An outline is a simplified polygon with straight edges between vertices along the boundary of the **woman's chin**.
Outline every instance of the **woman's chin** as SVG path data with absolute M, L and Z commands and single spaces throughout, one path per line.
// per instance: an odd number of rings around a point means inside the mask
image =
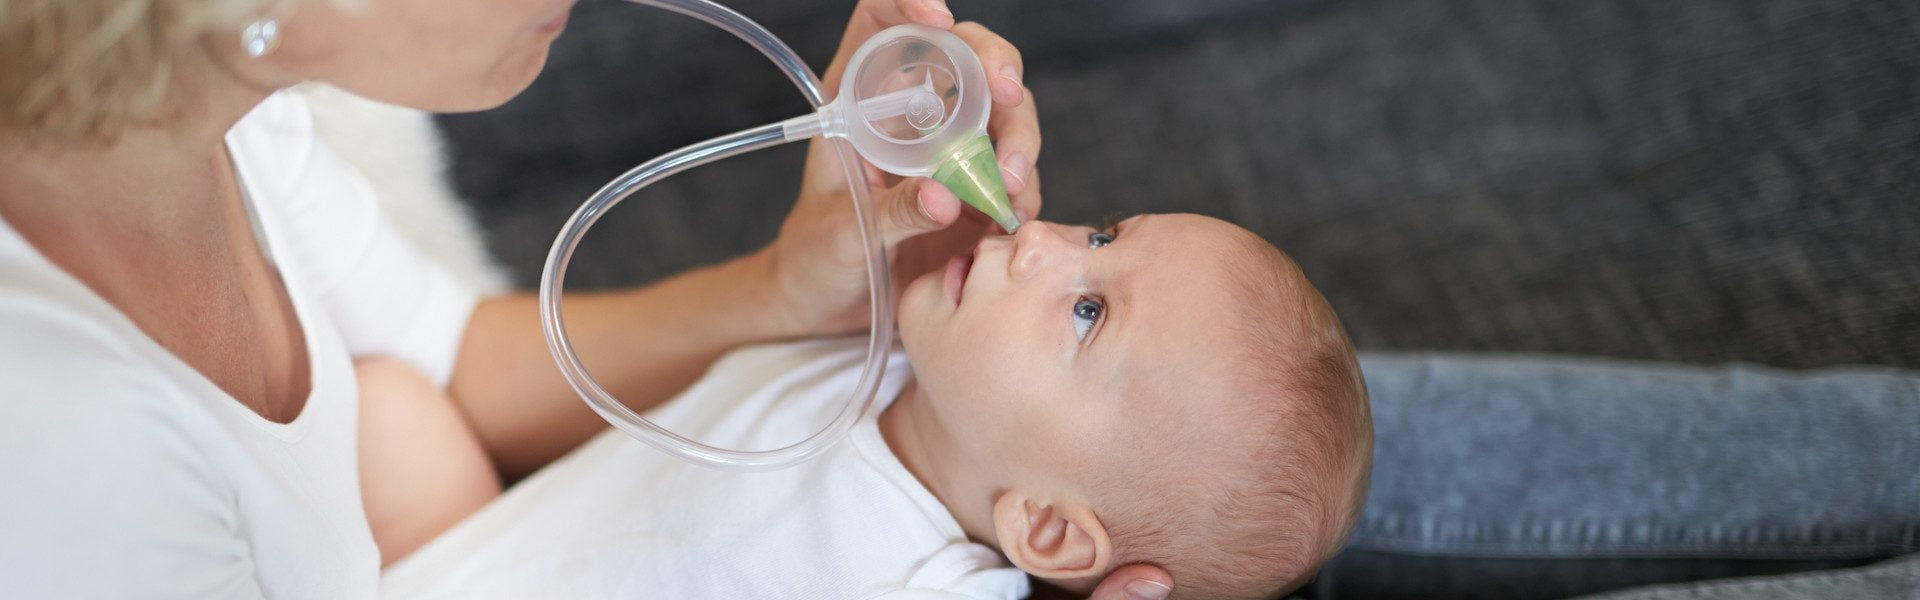
M 549 54 L 549 47 L 545 44 L 541 44 L 536 52 L 519 60 L 518 64 L 509 68 L 510 72 L 497 79 L 498 83 L 486 94 L 489 104 L 472 110 L 484 110 L 499 107 L 517 97 L 532 85 L 543 71 Z
M 510 59 L 498 67 L 487 78 L 484 84 L 471 87 L 463 93 L 437 94 L 434 102 L 414 107 L 431 112 L 442 113 L 455 113 L 476 112 L 497 108 L 509 102 L 528 89 L 543 71 L 548 55 L 548 47 L 542 43 L 537 50 Z

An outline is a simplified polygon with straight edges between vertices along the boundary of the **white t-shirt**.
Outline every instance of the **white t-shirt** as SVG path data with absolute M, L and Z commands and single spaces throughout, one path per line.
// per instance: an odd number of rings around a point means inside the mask
M 893 455 L 872 418 L 860 421 L 849 439 L 815 459 L 781 471 L 733 474 L 695 466 L 610 430 L 511 489 L 507 494 L 387 571 L 381 592 L 391 598 L 552 598 L 1015 599 L 1028 594 L 1028 579 L 991 548 L 970 542 L 951 514 Z M 838 409 L 860 376 L 865 341 L 840 339 L 751 347 L 727 355 L 683 395 L 648 415 L 678 433 L 723 447 L 763 450 L 799 440 Z M 877 402 L 896 397 L 910 374 L 903 354 L 891 355 Z
M 351 357 L 382 354 L 404 359 L 444 382 L 475 298 L 412 250 L 381 220 L 368 184 L 315 139 L 307 107 L 296 93 L 280 92 L 243 118 L 225 137 L 263 245 L 281 275 L 306 340 L 312 389 L 300 415 L 286 425 L 268 421 L 235 400 L 150 338 L 111 305 L 54 265 L 0 219 L 0 598 L 361 598 L 377 595 L 379 562 L 360 500 L 356 458 L 356 390 Z

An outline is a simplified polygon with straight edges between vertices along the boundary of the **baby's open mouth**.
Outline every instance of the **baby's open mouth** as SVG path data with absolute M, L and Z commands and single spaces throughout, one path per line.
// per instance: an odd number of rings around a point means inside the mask
M 957 307 L 963 294 L 965 283 L 970 273 L 974 258 L 972 252 L 952 257 L 947 264 L 944 279 L 944 289 L 947 295 Z

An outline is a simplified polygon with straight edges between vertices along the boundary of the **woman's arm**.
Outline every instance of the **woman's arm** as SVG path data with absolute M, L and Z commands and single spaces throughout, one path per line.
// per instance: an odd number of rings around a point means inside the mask
M 671 398 L 693 382 L 715 358 L 736 347 L 754 342 L 798 336 L 806 332 L 784 315 L 785 309 L 770 296 L 770 262 L 763 251 L 717 265 L 691 270 L 639 289 L 566 295 L 563 312 L 576 350 L 585 366 L 611 393 L 636 410 L 644 410 Z M 572 390 L 550 357 L 541 328 L 536 295 L 517 293 L 483 299 L 475 309 L 461 344 L 449 389 L 498 468 L 508 481 L 526 475 L 577 446 L 607 425 Z
M 816 139 L 809 153 L 800 196 L 775 241 L 759 252 L 721 264 L 691 271 L 636 290 L 567 296 L 564 311 L 577 353 L 602 385 L 635 410 L 646 410 L 672 397 L 696 379 L 715 358 L 740 345 L 810 335 L 851 334 L 869 326 L 864 251 L 841 170 L 828 145 Z M 461 342 L 449 389 L 506 480 L 524 476 L 577 446 L 606 425 L 570 389 L 547 353 L 534 295 L 516 294 L 483 300 L 475 309 Z M 1038 215 L 1041 203 L 1034 160 L 1041 147 L 1034 102 L 1018 78 L 1024 66 L 1013 45 L 976 23 L 956 24 L 942 3 L 912 0 L 864 0 L 855 10 L 842 44 L 824 79 L 826 89 L 836 89 L 840 73 L 858 44 L 885 27 L 907 21 L 954 31 L 978 53 L 992 82 L 995 107 L 989 125 L 1017 213 Z M 919 177 L 900 181 L 876 175 L 876 222 L 895 274 L 895 294 L 914 275 L 943 264 L 947 257 L 972 247 L 990 227 L 989 219 L 963 209 L 959 199 L 939 184 Z

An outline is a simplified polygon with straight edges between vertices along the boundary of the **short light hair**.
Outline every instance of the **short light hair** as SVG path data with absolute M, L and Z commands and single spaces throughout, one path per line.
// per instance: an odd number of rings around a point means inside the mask
M 108 141 L 130 126 L 166 123 L 176 117 L 167 113 L 169 97 L 180 73 L 179 60 L 209 34 L 233 31 L 235 48 L 240 44 L 238 33 L 246 21 L 292 5 L 296 0 L 5 0 L 0 3 L 0 134 L 36 141 L 71 142 Z
M 1366 388 L 1352 345 L 1332 308 L 1282 252 L 1249 231 L 1228 237 L 1249 260 L 1227 263 L 1238 303 L 1229 322 L 1238 323 L 1225 351 L 1236 380 L 1229 385 L 1238 425 L 1215 432 L 1238 441 L 1209 458 L 1215 466 L 1184 491 L 1135 500 L 1110 527 L 1121 563 L 1150 562 L 1166 567 L 1175 579 L 1175 599 L 1273 599 L 1301 586 L 1342 546 L 1359 516 L 1368 486 L 1372 452 L 1372 428 Z

